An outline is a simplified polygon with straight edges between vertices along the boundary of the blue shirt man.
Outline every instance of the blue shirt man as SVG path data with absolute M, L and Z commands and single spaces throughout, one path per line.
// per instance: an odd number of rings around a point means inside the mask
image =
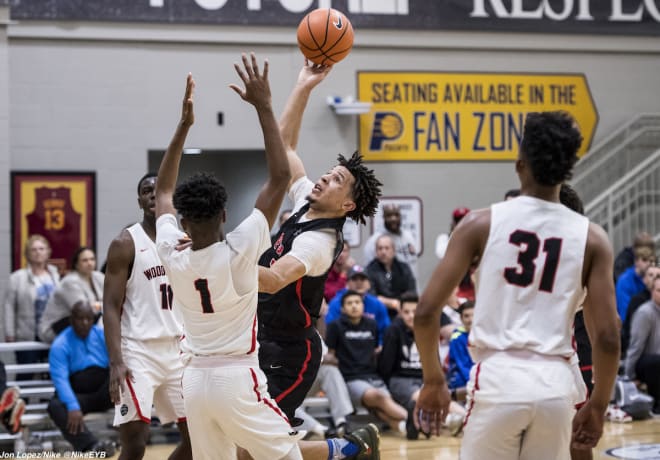
M 67 327 L 53 342 L 49 355 L 50 372 L 56 391 L 48 406 L 49 414 L 64 436 L 73 446 L 75 451 L 83 452 L 90 451 L 104 451 L 108 457 L 114 455 L 114 445 L 101 442 L 88 430 L 83 421 L 83 414 L 90 412 L 106 411 L 114 407 L 109 395 L 109 358 L 102 329 L 95 325 L 95 313 L 88 301 L 79 301 L 73 307 L 71 315 L 71 326 Z

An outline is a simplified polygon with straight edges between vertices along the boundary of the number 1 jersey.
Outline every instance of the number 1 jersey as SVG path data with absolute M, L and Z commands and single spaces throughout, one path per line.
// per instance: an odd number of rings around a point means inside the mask
M 473 323 L 469 338 L 470 350 L 476 362 L 481 359 L 484 351 L 525 350 L 541 354 L 568 357 L 574 353 L 571 340 L 574 315 L 583 296 L 582 273 L 589 223 L 588 219 L 561 204 L 526 196 L 492 205 L 489 236 L 476 274 L 476 302 Z
M 166 268 L 174 293 L 174 309 L 180 311 L 183 320 L 186 339 L 185 347 L 195 355 L 244 355 L 254 353 L 258 350 L 257 335 L 258 258 L 270 245 L 269 224 L 261 211 L 255 210 L 221 241 L 199 250 L 186 249 L 180 252 L 176 248 L 179 239 L 183 234 L 179 229 L 174 214 L 164 214 L 157 219 L 157 243 L 158 253 Z

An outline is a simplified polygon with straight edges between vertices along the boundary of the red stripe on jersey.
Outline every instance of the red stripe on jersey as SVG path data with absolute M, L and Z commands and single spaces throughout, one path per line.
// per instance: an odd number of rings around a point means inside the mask
M 294 383 L 288 388 L 275 398 L 275 402 L 279 402 L 295 389 L 295 388 L 301 384 L 303 380 L 303 376 L 307 369 L 309 361 L 311 360 L 311 342 L 308 338 L 305 341 L 307 348 L 307 354 L 305 358 L 304 362 L 298 375 Z
M 259 402 L 262 400 L 260 392 L 258 390 L 258 382 L 256 374 L 252 368 L 250 368 L 250 370 L 252 378 L 254 384 L 253 386 L 253 390 L 257 397 L 257 401 Z
M 270 408 L 278 415 L 284 419 L 288 424 L 289 421 L 285 414 L 283 414 L 281 410 L 277 405 L 272 403 L 269 399 L 263 398 L 264 403 Z M 260 402 L 263 400 L 260 393 L 258 390 L 258 381 L 257 376 L 254 370 L 250 368 L 252 379 L 254 384 L 253 389 L 257 397 L 257 401 Z
M 257 336 L 257 315 L 255 314 L 253 321 L 251 339 L 251 347 L 247 354 L 250 354 L 254 352 L 256 348 Z
M 592 365 L 584 365 L 586 366 L 581 366 L 580 369 L 582 371 L 590 371 L 594 368 L 593 367 Z
M 183 423 L 187 422 L 187 418 L 185 417 L 180 417 L 177 419 L 177 423 Z
M 467 410 L 463 425 L 464 429 L 467 424 L 473 408 L 474 406 L 474 394 L 477 389 L 478 391 L 478 379 L 480 371 L 481 362 L 477 364 L 477 368 L 475 372 L 475 384 L 471 392 L 470 404 Z
M 137 411 L 139 417 L 142 421 L 146 423 L 150 423 L 152 421 L 151 420 L 143 415 L 138 402 L 134 389 L 131 383 L 130 378 L 127 377 L 126 380 L 129 390 L 132 399 Z
M 301 291 L 302 289 L 302 278 L 301 278 L 297 281 L 296 286 L 296 292 L 299 304 L 299 305 L 305 316 L 305 326 L 303 327 L 307 328 L 311 326 L 311 318 L 304 305 L 302 301 Z

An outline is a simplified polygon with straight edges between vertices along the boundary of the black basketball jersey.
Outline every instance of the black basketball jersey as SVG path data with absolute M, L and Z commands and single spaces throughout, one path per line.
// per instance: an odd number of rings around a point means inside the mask
M 331 266 L 321 276 L 304 276 L 273 294 L 259 293 L 258 313 L 260 338 L 289 338 L 294 339 L 309 336 L 314 330 L 315 321 L 319 316 L 323 295 L 324 284 Z M 259 261 L 259 265 L 269 267 L 291 250 L 295 238 L 303 232 L 327 229 L 332 229 L 336 232 L 337 240 L 334 250 L 333 262 L 343 249 L 343 236 L 342 229 L 346 218 L 316 219 L 300 223 L 300 218 L 309 210 L 309 204 L 305 204 L 283 224 L 278 232 L 272 239 L 272 246 L 263 253 Z

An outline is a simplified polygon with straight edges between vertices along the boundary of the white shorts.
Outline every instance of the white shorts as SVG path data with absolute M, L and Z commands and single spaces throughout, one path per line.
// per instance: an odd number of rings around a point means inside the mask
M 211 356 L 207 357 L 194 357 L 184 371 L 183 388 L 186 412 L 194 460 L 236 459 L 236 445 L 246 449 L 255 460 L 290 459 L 303 459 L 297 441 L 305 432 L 298 432 L 292 429 L 285 415 L 268 393 L 266 377 L 260 369 L 256 357 L 230 357 Z
M 124 382 L 121 394 L 121 402 L 115 406 L 114 426 L 140 420 L 150 424 L 152 413 L 152 404 L 155 408 L 156 413 L 162 424 L 185 421 L 185 414 L 181 383 L 183 371 L 183 363 L 180 355 L 179 340 L 175 338 L 160 340 L 138 341 L 122 337 L 122 354 L 125 364 L 132 373 L 133 381 Z
M 500 460 L 557 460 L 569 458 L 569 449 L 572 419 L 575 413 L 575 404 L 582 401 L 586 390 L 576 365 L 562 358 L 544 357 L 532 354 L 500 352 L 492 355 L 473 366 L 467 388 L 468 392 L 467 412 L 460 454 L 460 460 L 480 460 L 486 458 L 496 458 Z

